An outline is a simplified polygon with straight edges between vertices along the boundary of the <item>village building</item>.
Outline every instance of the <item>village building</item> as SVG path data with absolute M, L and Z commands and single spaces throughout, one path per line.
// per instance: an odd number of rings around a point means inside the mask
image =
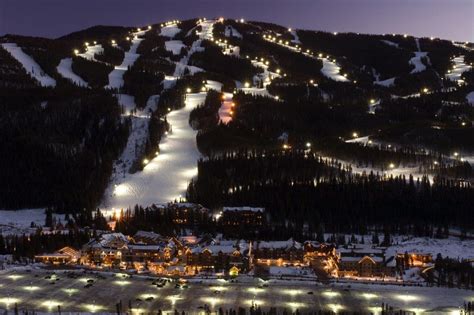
M 70 247 L 65 247 L 53 253 L 49 254 L 35 255 L 35 261 L 50 264 L 54 264 L 56 265 L 61 264 L 75 264 L 80 260 L 81 254 L 80 252 Z
M 385 253 L 385 248 L 361 244 L 356 244 L 343 247 L 338 249 L 339 253 L 338 268 L 338 277 L 379 277 L 394 276 L 396 268 L 395 259 L 393 256 L 386 260 Z
M 269 241 L 271 242 L 260 241 L 256 243 L 252 250 L 253 258 L 253 263 L 260 265 L 272 265 L 276 266 L 297 265 L 305 265 L 304 256 L 304 250 L 302 244 L 291 239 L 284 241 Z
M 258 207 L 223 207 L 221 211 L 214 215 L 214 217 L 221 225 L 229 227 L 251 227 L 262 226 L 266 223 L 265 214 L 265 209 Z

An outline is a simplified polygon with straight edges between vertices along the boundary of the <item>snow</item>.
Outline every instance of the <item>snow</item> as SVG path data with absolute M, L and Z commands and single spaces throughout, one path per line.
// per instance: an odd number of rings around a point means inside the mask
M 218 111 L 219 119 L 219 121 L 223 123 L 224 124 L 228 124 L 232 119 L 232 113 L 231 115 L 232 108 L 232 104 L 233 94 L 231 93 L 224 93 L 224 99 L 221 104 L 221 106 Z
M 312 269 L 308 268 L 294 267 L 286 267 L 270 266 L 269 269 L 269 274 L 273 276 L 305 276 L 312 275 L 315 279 L 316 277 Z
M 264 212 L 265 210 L 265 208 L 258 207 L 240 206 L 242 207 L 223 207 L 222 211 L 245 211 L 260 212 Z
M 293 43 L 297 44 L 301 44 L 301 42 L 297 34 L 297 31 L 292 29 L 290 32 L 294 39 L 290 41 Z
M 227 25 L 229 26 L 226 26 L 224 35 L 227 37 L 233 37 L 242 38 L 242 36 L 234 27 Z
M 81 54 L 77 54 L 77 56 L 93 61 L 98 61 L 95 59 L 95 55 L 103 52 L 103 48 L 102 45 L 98 44 L 94 45 L 91 45 L 86 47 L 86 52 Z
M 321 70 L 321 73 L 325 76 L 335 81 L 343 82 L 347 82 L 349 81 L 347 78 L 340 74 L 340 68 L 336 63 L 332 61 L 327 58 L 321 58 L 323 62 L 323 66 Z
M 207 80 L 205 84 L 205 86 L 207 89 L 211 89 L 220 92 L 222 89 L 223 84 L 219 82 L 211 80 Z
M 469 93 L 468 93 L 466 97 L 466 98 L 468 102 L 469 103 L 474 106 L 474 91 L 473 91 Z
M 171 24 L 161 28 L 161 30 L 160 35 L 165 37 L 174 38 L 181 30 L 182 29 L 178 28 L 177 24 Z
M 135 109 L 136 107 L 134 96 L 126 94 L 115 94 L 116 97 L 120 106 L 123 107 L 124 113 L 126 115 L 130 115 L 131 111 Z
M 81 77 L 74 73 L 71 66 L 72 66 L 72 58 L 65 58 L 63 59 L 62 59 L 57 67 L 57 70 L 60 75 L 65 78 L 68 79 L 78 86 L 86 87 L 88 86 L 87 82 L 82 79 Z
M 133 174 L 124 174 L 124 178 L 115 178 L 106 193 L 103 205 L 104 210 L 111 210 L 120 209 L 139 204 L 145 206 L 170 202 L 184 196 L 189 182 L 197 173 L 197 161 L 200 156 L 196 143 L 196 131 L 189 126 L 189 114 L 197 105 L 204 102 L 207 93 L 187 94 L 184 108 L 168 114 L 167 119 L 173 130 L 160 142 L 160 153 L 144 167 L 143 171 Z
M 167 51 L 171 51 L 174 55 L 179 55 L 181 51 L 182 48 L 186 47 L 181 40 L 171 40 L 165 42 L 165 48 Z
M 134 33 L 134 39 L 132 39 L 132 44 L 128 52 L 125 52 L 124 60 L 122 62 L 119 66 L 115 66 L 115 69 L 109 73 L 109 84 L 105 88 L 112 89 L 120 89 L 124 83 L 123 76 L 128 69 L 128 67 L 131 67 L 139 57 L 140 55 L 136 53 L 138 47 L 143 39 L 136 36 L 137 33 Z
M 399 44 L 388 40 L 380 40 L 384 43 L 390 46 L 394 47 L 399 48 Z
M 16 43 L 3 43 L 2 46 L 5 50 L 9 52 L 11 56 L 21 63 L 24 68 L 29 75 L 35 79 L 44 87 L 56 87 L 56 81 L 52 78 L 46 74 L 44 72 L 38 64 L 34 61 L 32 57 L 23 52 L 20 46 L 19 48 Z
M 428 52 L 423 52 L 417 51 L 419 52 L 413 52 L 415 53 L 415 57 L 413 57 L 409 60 L 409 64 L 414 66 L 415 67 L 410 73 L 412 74 L 421 72 L 427 69 L 426 68 L 425 64 L 422 62 L 422 58 L 428 57 L 427 56 Z
M 463 79 L 462 81 L 461 76 L 464 72 L 471 70 L 472 66 L 466 64 L 464 60 L 464 56 L 459 56 L 452 59 L 454 61 L 454 65 L 452 70 L 450 70 L 446 76 L 449 80 L 454 81 L 459 83 L 463 83 Z
M 18 235 L 35 233 L 36 228 L 30 228 L 31 223 L 34 222 L 36 226 L 44 226 L 46 217 L 44 208 L 36 208 L 34 209 L 8 210 L 0 210 L 0 234 L 6 235 L 10 235 L 14 234 Z M 64 219 L 64 215 L 53 214 L 57 221 L 65 223 Z
M 388 79 L 379 81 L 378 80 L 374 81 L 374 84 L 386 87 L 390 87 L 394 85 L 396 77 L 393 77 Z
M 444 239 L 439 239 L 423 237 L 408 237 L 398 236 L 393 238 L 394 243 L 399 243 L 388 248 L 386 252 L 387 257 L 393 256 L 397 253 L 418 253 L 431 254 L 434 260 L 439 252 L 444 257 L 448 257 L 456 259 L 474 259 L 474 240 L 460 240 L 459 238 L 451 237 Z

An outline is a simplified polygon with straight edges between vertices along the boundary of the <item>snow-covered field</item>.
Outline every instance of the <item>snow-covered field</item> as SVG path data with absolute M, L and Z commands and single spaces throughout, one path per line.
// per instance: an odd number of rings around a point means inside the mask
M 227 37 L 231 37 L 242 38 L 242 36 L 234 27 L 227 25 L 225 29 L 225 31 L 224 35 Z
M 71 66 L 72 66 L 72 58 L 65 58 L 60 61 L 60 62 L 57 68 L 58 73 L 63 77 L 70 80 L 71 81 L 75 84 L 79 86 L 87 87 L 88 85 L 81 77 L 74 73 Z
M 166 117 L 171 126 L 172 130 L 160 143 L 160 153 L 144 167 L 143 171 L 133 174 L 128 174 L 121 178 L 115 178 L 109 187 L 104 197 L 102 208 L 110 213 L 111 210 L 125 208 L 138 204 L 145 206 L 155 203 L 166 203 L 185 196 L 188 183 L 197 173 L 197 161 L 200 155 L 196 145 L 196 131 L 189 126 L 189 114 L 197 105 L 204 102 L 207 93 L 187 94 L 185 108 L 171 112 Z
M 181 40 L 171 40 L 165 42 L 165 48 L 166 50 L 171 52 L 175 55 L 179 55 L 183 47 L 186 47 Z
M 394 85 L 395 83 L 395 77 L 390 78 L 385 80 L 378 80 L 374 81 L 374 84 L 386 87 L 390 87 Z
M 388 40 L 380 40 L 384 43 L 390 46 L 394 47 L 399 48 L 399 44 Z
M 41 84 L 41 86 L 48 87 L 52 87 L 56 86 L 56 81 L 45 73 L 41 68 L 34 60 L 31 56 L 27 55 L 17 44 L 13 43 L 3 43 L 2 46 L 5 50 L 9 52 L 12 57 L 22 64 L 27 73 Z
M 115 66 L 115 69 L 109 73 L 109 84 L 105 88 L 116 89 L 120 89 L 124 83 L 123 76 L 129 67 L 132 66 L 139 57 L 139 54 L 136 53 L 138 47 L 143 39 L 138 37 L 137 33 L 134 34 L 134 39 L 132 39 L 132 44 L 128 52 L 125 52 L 124 60 L 122 62 L 119 66 Z M 144 31 L 139 32 L 143 33 Z

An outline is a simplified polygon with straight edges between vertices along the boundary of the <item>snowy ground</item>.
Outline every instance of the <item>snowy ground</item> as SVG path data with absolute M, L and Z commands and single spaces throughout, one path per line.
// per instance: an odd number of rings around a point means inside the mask
M 180 32 L 182 30 L 176 25 L 178 24 L 171 24 L 161 28 L 161 30 L 160 35 L 165 37 L 174 38 L 174 36 Z
M 380 315 L 382 303 L 421 314 L 428 311 L 432 314 L 448 314 L 457 309 L 464 301 L 473 299 L 472 291 L 456 289 L 401 286 L 352 283 L 349 289 L 347 284 L 320 285 L 313 281 L 273 280 L 266 281 L 246 276 L 240 276 L 235 283 L 219 279 L 194 279 L 188 283 L 188 289 L 176 289 L 174 284 L 167 284 L 160 289 L 151 284 L 152 280 L 141 276 L 125 277 L 121 275 L 102 273 L 106 277 L 101 279 L 90 273 L 76 272 L 80 277 L 69 279 L 60 270 L 56 274 L 59 280 L 53 281 L 45 278 L 47 271 L 41 270 L 25 271 L 19 270 L 0 273 L 0 308 L 7 308 L 13 315 L 13 307 L 16 302 L 21 313 L 24 308 L 37 312 L 56 312 L 59 304 L 62 312 L 115 313 L 117 301 L 122 300 L 125 310 L 130 299 L 135 314 L 156 312 L 159 308 L 165 314 L 185 310 L 194 314 L 202 312 L 202 307 L 206 304 L 210 307 L 213 313 L 221 307 L 225 309 L 241 306 L 250 307 L 253 303 L 267 310 L 271 307 L 276 307 L 280 313 L 284 309 L 291 311 L 329 310 L 336 312 L 357 310 Z M 90 288 L 83 288 L 89 279 L 94 280 Z
M 293 41 L 292 39 L 291 42 L 297 44 L 301 44 L 301 42 L 297 34 L 296 30 L 291 29 L 290 32 L 293 37 Z
M 390 87 L 394 85 L 395 83 L 395 77 L 393 77 L 388 79 L 379 81 L 374 81 L 374 84 L 386 87 Z
M 448 257 L 456 259 L 474 259 L 474 240 L 461 240 L 455 237 L 450 237 L 447 239 L 440 239 L 417 237 L 398 236 L 393 238 L 394 245 L 387 249 L 387 257 L 394 256 L 394 254 L 407 252 L 412 253 L 424 253 L 431 254 L 434 260 L 439 252 L 444 257 Z
M 126 174 L 125 178 L 115 178 L 107 190 L 102 207 L 105 211 L 124 208 L 138 204 L 145 206 L 155 203 L 166 203 L 185 196 L 188 183 L 197 173 L 197 161 L 200 155 L 196 145 L 196 131 L 189 126 L 189 114 L 197 105 L 204 102 L 207 93 L 187 94 L 185 108 L 171 112 L 166 116 L 173 130 L 160 142 L 160 154 L 148 163 L 141 172 L 133 174 Z
M 122 62 L 119 66 L 115 66 L 115 69 L 109 73 L 109 84 L 105 88 L 114 89 L 120 89 L 124 83 L 123 76 L 129 67 L 133 65 L 140 55 L 136 53 L 138 47 L 143 39 L 144 38 L 138 38 L 139 33 L 143 35 L 143 31 L 134 34 L 134 38 L 132 40 L 132 44 L 128 52 L 125 52 L 124 60 Z
M 380 40 L 384 43 L 390 46 L 394 47 L 399 48 L 399 44 L 388 40 Z
M 350 81 L 346 78 L 346 77 L 340 74 L 340 68 L 335 62 L 330 60 L 327 58 L 322 58 L 323 63 L 323 67 L 321 70 L 322 74 L 331 79 L 335 81 L 346 82 Z
M 63 77 L 70 80 L 71 81 L 75 84 L 79 86 L 87 87 L 88 86 L 87 82 L 82 79 L 81 77 L 74 73 L 71 66 L 72 66 L 72 58 L 65 58 L 60 61 L 60 62 L 57 68 L 58 73 Z
M 165 42 L 165 48 L 166 50 L 171 52 L 175 55 L 179 55 L 180 53 L 182 48 L 186 47 L 181 40 L 171 40 Z
M 86 51 L 84 53 L 78 54 L 76 55 L 78 56 L 89 60 L 96 61 L 95 56 L 97 54 L 99 54 L 103 52 L 103 48 L 102 45 L 98 44 L 94 45 L 90 45 L 86 47 Z
M 48 87 L 52 87 L 56 86 L 56 81 L 45 73 L 38 64 L 34 61 L 32 57 L 23 52 L 23 50 L 14 43 L 3 43 L 2 46 L 5 50 L 9 52 L 12 57 L 22 64 L 27 73 L 41 84 L 41 86 Z
M 19 235 L 35 233 L 36 227 L 31 228 L 32 221 L 36 226 L 44 226 L 46 217 L 44 208 L 38 208 L 36 209 L 25 209 L 13 211 L 11 210 L 0 210 L 0 234 L 6 235 L 10 235 L 14 234 Z M 65 223 L 64 215 L 55 214 L 53 215 L 58 222 Z

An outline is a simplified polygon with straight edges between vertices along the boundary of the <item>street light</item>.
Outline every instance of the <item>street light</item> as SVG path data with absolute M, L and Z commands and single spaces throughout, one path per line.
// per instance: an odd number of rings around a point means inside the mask
M 352 135 L 355 139 L 356 138 L 358 137 L 358 133 L 357 132 L 353 132 Z
M 246 87 L 244 88 L 249 88 L 250 87 L 250 83 L 249 82 L 245 82 L 244 86 Z
M 187 93 L 191 93 L 192 89 L 191 91 L 191 88 L 188 87 L 186 90 Z
M 311 147 L 311 143 L 309 142 L 308 142 L 305 144 L 307 148 L 310 148 Z
M 395 167 L 394 163 L 390 163 L 389 166 L 389 168 L 393 169 Z

